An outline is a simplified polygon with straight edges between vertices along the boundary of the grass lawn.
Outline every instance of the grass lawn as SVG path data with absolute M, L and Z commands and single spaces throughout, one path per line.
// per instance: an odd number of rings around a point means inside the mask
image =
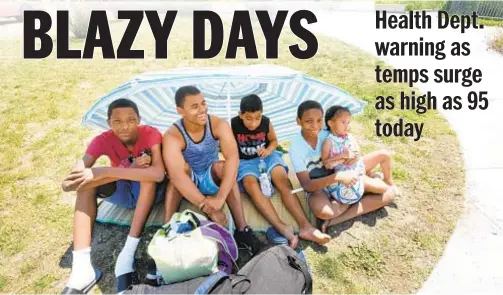
M 369 103 L 366 112 L 352 123 L 352 132 L 357 135 L 364 152 L 387 147 L 395 152 L 394 178 L 404 194 L 386 208 L 333 228 L 331 232 L 334 238 L 325 248 L 308 243 L 302 243 L 314 274 L 314 293 L 407 293 L 416 291 L 426 279 L 437 262 L 463 208 L 465 180 L 461 154 L 456 136 L 444 119 L 434 110 L 420 116 L 412 111 L 375 111 L 375 95 L 396 95 L 402 90 L 411 92 L 405 84 L 378 85 L 375 81 L 375 66 L 379 61 L 357 49 L 335 40 L 318 36 L 319 48 L 317 55 L 312 60 L 299 60 L 292 57 L 286 45 L 280 45 L 280 59 L 265 61 L 265 41 L 260 30 L 254 31 L 260 58 L 256 60 L 245 60 L 242 50 L 236 60 L 224 59 L 226 45 L 218 57 L 208 60 L 192 60 L 192 23 L 177 19 L 170 37 L 167 60 L 152 59 L 155 44 L 149 28 L 145 26 L 136 39 L 134 49 L 146 49 L 147 58 L 143 60 L 57 60 L 55 56 L 42 60 L 22 60 L 22 39 L 0 40 L 0 123 L 2 130 L 0 147 L 0 292 L 25 293 L 58 293 L 67 281 L 71 265 L 72 221 L 74 194 L 61 192 L 60 182 L 76 160 L 82 156 L 86 145 L 98 131 L 85 129 L 79 125 L 82 116 L 98 98 L 133 76 L 142 72 L 184 66 L 207 66 L 273 63 L 293 68 L 338 86 Z M 113 272 L 115 260 L 126 238 L 128 227 L 97 225 L 94 232 L 93 263 L 106 273 L 95 292 L 111 293 L 115 291 Z M 408 121 L 427 122 L 422 139 L 417 142 L 407 138 L 376 138 L 374 123 L 377 118 L 391 122 L 403 118 Z M 144 271 L 147 239 L 143 239 L 137 255 L 138 266 Z M 111 25 L 116 34 L 114 40 L 117 46 L 127 23 L 114 21 Z M 283 32 L 279 44 L 295 44 L 299 41 L 294 35 Z M 83 41 L 71 41 L 71 48 L 83 49 Z M 145 234 L 152 235 L 152 229 Z
M 482 24 L 485 26 L 503 27 L 503 19 L 495 19 L 481 18 L 478 20 L 478 24 Z

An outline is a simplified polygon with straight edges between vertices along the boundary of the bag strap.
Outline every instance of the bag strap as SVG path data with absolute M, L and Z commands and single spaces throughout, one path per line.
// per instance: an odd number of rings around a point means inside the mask
M 191 216 L 195 223 L 195 227 L 193 228 L 195 228 L 199 227 L 201 223 L 199 219 L 192 211 L 186 210 L 185 213 L 186 214 Z
M 249 279 L 244 275 L 234 275 L 231 279 L 232 286 L 232 290 L 233 294 L 245 294 L 251 287 L 251 280 Z M 243 285 L 243 283 L 247 283 L 247 285 Z M 238 284 L 239 285 L 239 289 L 237 289 Z
M 208 294 L 210 290 L 211 290 L 221 282 L 225 279 L 229 278 L 228 274 L 222 271 L 218 271 L 218 272 L 211 275 L 204 281 L 201 283 L 199 287 L 195 290 L 194 294 Z
M 293 254 L 294 250 L 289 248 L 287 247 L 289 246 L 278 246 L 287 256 L 288 262 L 290 266 L 302 272 L 303 275 L 305 280 L 305 287 L 304 294 L 312 294 L 312 277 L 308 270 L 306 263 L 306 262 L 302 261 L 298 256 L 297 253 Z M 298 263 L 298 261 L 300 261 L 303 263 Z
M 304 294 L 312 294 L 312 278 L 305 264 L 301 263 L 300 264 L 296 261 L 298 261 L 298 257 L 290 256 L 288 256 L 288 259 L 289 265 L 301 271 L 304 277 L 305 281 L 305 287 Z
M 191 218 L 188 222 L 193 228 L 194 229 L 200 227 L 201 222 L 200 221 L 196 214 L 195 214 L 191 211 L 187 210 L 183 212 L 185 215 L 189 215 Z M 161 227 L 165 231 L 166 235 L 171 229 L 171 221 L 169 221 Z

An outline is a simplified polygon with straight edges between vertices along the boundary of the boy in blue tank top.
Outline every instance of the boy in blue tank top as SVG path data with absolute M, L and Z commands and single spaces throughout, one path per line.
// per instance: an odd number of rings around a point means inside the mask
M 168 222 L 175 211 L 178 209 L 182 196 L 208 215 L 210 219 L 224 226 L 227 224 L 227 218 L 222 209 L 226 202 L 231 212 L 237 228 L 234 235 L 238 247 L 247 249 L 253 254 L 257 253 L 263 246 L 262 242 L 255 236 L 252 230 L 246 223 L 240 194 L 236 181 L 237 172 L 239 161 L 237 146 L 230 127 L 226 121 L 214 116 L 208 115 L 208 108 L 205 100 L 199 89 L 193 86 L 185 86 L 178 89 L 175 95 L 177 110 L 182 118 L 171 126 L 165 134 L 163 140 L 163 157 L 170 179 L 166 194 L 165 213 L 164 221 Z M 220 161 L 218 155 L 220 149 L 226 161 Z

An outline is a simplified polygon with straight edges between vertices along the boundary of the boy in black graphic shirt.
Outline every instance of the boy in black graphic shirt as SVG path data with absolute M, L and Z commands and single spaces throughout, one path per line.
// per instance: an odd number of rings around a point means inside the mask
M 231 122 L 232 129 L 238 145 L 240 164 L 238 172 L 238 180 L 259 211 L 278 232 L 289 240 L 289 245 L 293 248 L 297 248 L 298 238 L 295 234 L 293 226 L 282 222 L 269 199 L 262 193 L 259 182 L 260 173 L 259 166 L 261 157 L 266 165 L 266 170 L 274 185 L 279 190 L 283 202 L 299 225 L 299 234 L 300 238 L 313 241 L 320 244 L 328 243 L 330 237 L 313 227 L 309 222 L 296 195 L 291 194 L 292 188 L 288 179 L 287 166 L 282 158 L 282 154 L 276 150 L 278 142 L 274 129 L 268 117 L 262 115 L 263 108 L 261 99 L 256 95 L 248 95 L 241 100 L 239 116 L 233 118 Z

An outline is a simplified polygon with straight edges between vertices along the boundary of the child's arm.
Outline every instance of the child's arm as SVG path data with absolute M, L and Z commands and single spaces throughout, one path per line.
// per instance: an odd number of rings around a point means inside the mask
M 322 178 L 315 179 L 311 179 L 307 171 L 303 171 L 299 173 L 295 173 L 302 187 L 305 191 L 309 192 L 313 192 L 324 189 L 328 186 L 338 182 L 342 183 L 348 187 L 352 186 L 356 184 L 358 179 L 357 174 L 353 171 L 350 170 L 346 171 L 338 171 L 333 174 L 327 176 Z
M 269 146 L 266 148 L 261 149 L 258 151 L 257 152 L 260 157 L 264 158 L 268 156 L 273 152 L 275 151 L 278 145 L 278 141 L 273 127 L 271 122 L 270 124 L 269 122 L 269 130 L 268 134 Z
M 324 165 L 326 169 L 331 169 L 330 165 L 329 165 L 331 161 L 330 156 L 330 151 L 332 147 L 330 140 L 325 139 L 323 143 L 322 149 L 322 153 L 321 157 L 323 164 Z
M 345 154 L 344 152 L 336 155 L 332 157 L 330 157 L 330 152 L 332 148 L 332 143 L 329 139 L 325 139 L 323 143 L 322 150 L 322 161 L 326 169 L 333 169 L 333 167 L 344 162 L 344 158 Z

